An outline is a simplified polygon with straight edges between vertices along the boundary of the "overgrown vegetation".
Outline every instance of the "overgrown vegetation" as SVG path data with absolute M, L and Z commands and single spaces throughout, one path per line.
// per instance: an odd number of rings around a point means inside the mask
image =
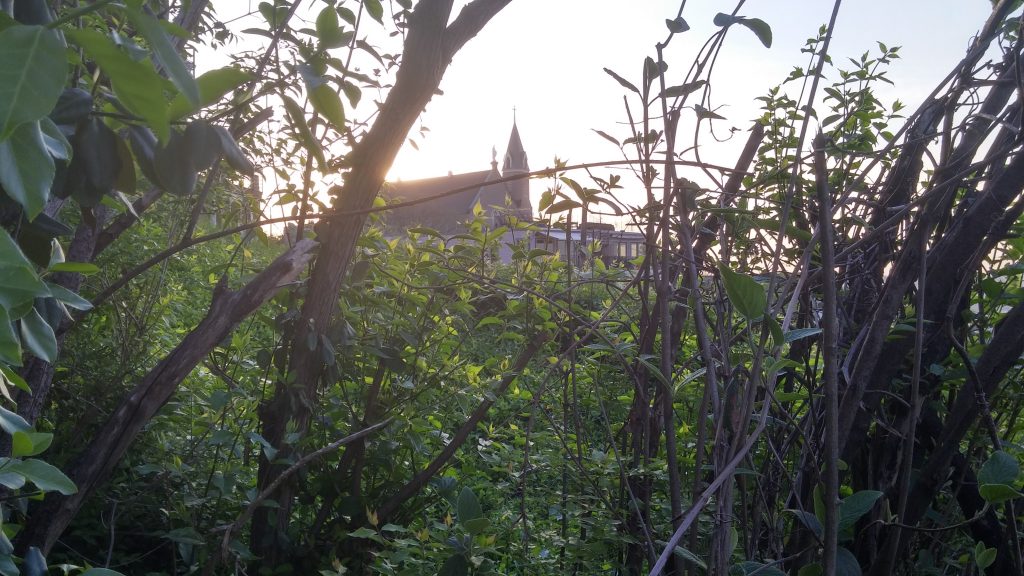
M 510 0 L 471 0 L 454 15 L 452 0 L 264 2 L 248 35 L 266 40 L 259 51 L 232 53 L 233 65 L 194 76 L 186 63 L 193 50 L 237 46 L 209 2 L 17 0 L 0 7 L 0 359 L 2 404 L 0 574 L 694 574 L 1021 574 L 1021 356 L 1024 349 L 1021 218 L 1024 169 L 1019 2 L 999 1 L 963 58 L 924 103 L 882 102 L 875 91 L 900 49 L 884 44 L 854 60 L 829 54 L 836 16 L 806 43 L 810 63 L 768 90 L 733 168 L 712 167 L 697 155 L 719 117 L 710 93 L 718 49 L 734 34 L 751 34 L 770 47 L 771 24 L 735 10 L 698 24 L 675 14 L 636 74 L 609 70 L 609 90 L 623 90 L 627 128 L 595 118 L 633 176 L 558 166 L 532 175 L 546 186 L 537 222 L 508 221 L 523 232 L 570 226 L 610 207 L 643 230 L 647 247 L 628 267 L 608 265 L 590 243 L 579 267 L 523 243 L 506 264 L 493 257 L 503 232 L 481 213 L 454 239 L 421 227 L 394 239 L 381 232 L 388 208 L 377 197 L 384 174 L 454 57 Z M 667 46 L 709 34 L 692 67 L 663 61 Z M 643 190 L 641 206 L 618 201 L 623 188 Z M 265 218 L 269 205 L 290 206 L 291 217 Z M 402 53 L 386 53 L 389 32 L 403 41 Z M 285 185 L 260 190 L 272 173 Z

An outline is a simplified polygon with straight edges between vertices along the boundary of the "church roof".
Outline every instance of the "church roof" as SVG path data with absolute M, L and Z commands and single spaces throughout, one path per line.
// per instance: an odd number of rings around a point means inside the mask
M 493 170 L 481 171 L 423 179 L 388 183 L 382 194 L 390 203 L 404 202 L 428 198 L 435 198 L 424 203 L 393 209 L 387 213 L 386 219 L 389 229 L 405 229 L 418 226 L 431 228 L 443 234 L 455 234 L 464 230 L 459 224 L 471 218 L 473 209 L 480 192 L 480 188 L 496 177 Z M 440 197 L 439 195 L 466 187 L 466 190 Z
M 408 206 L 391 209 L 384 217 L 386 229 L 393 233 L 415 227 L 428 227 L 446 236 L 465 232 L 465 223 L 473 218 L 474 207 L 478 204 L 492 216 L 495 209 L 500 212 L 510 209 L 513 214 L 522 219 L 532 219 L 532 205 L 529 195 L 529 182 L 525 179 L 500 182 L 503 177 L 529 172 L 526 155 L 517 127 L 514 122 L 505 158 L 503 171 L 499 173 L 496 150 L 492 149 L 491 169 L 481 171 L 416 180 L 386 183 L 380 194 L 390 204 L 422 200 L 423 202 Z

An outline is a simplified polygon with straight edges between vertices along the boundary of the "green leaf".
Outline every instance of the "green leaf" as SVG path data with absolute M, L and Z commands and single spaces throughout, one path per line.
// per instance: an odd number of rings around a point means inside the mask
M 692 563 L 702 569 L 707 571 L 707 566 L 702 558 L 689 550 L 680 546 L 676 546 L 673 552 L 678 557 L 684 560 Z
M 22 572 L 22 576 L 45 576 L 49 573 L 45 557 L 37 547 L 30 546 L 23 559 Z
M 0 366 L 7 364 L 21 367 L 22 363 L 21 357 L 22 353 L 20 342 L 16 334 L 8 312 L 5 308 L 0 307 Z
M 502 325 L 503 321 L 499 318 L 495 316 L 488 316 L 481 319 L 476 326 L 476 329 L 479 330 L 487 326 L 494 325 Z
M 605 139 L 611 142 L 617 146 L 622 146 L 617 139 L 611 136 L 605 132 L 600 130 L 592 129 L 592 130 Z
M 228 546 L 229 550 L 233 552 L 238 559 L 244 562 L 248 562 L 256 559 L 257 558 L 244 543 L 237 539 L 232 539 Z
M 46 285 L 40 280 L 33 267 L 10 236 L 5 230 L 0 230 L 0 308 L 5 308 L 10 314 L 12 319 L 16 319 L 28 311 L 36 297 L 48 296 L 50 293 Z
M 490 525 L 490 520 L 487 518 L 474 518 L 476 519 L 469 520 L 462 523 L 468 533 L 472 535 L 477 535 L 485 532 Z
M 0 485 L 1 485 L 10 489 L 15 490 L 21 489 L 25 484 L 25 478 L 19 474 L 16 474 L 0 471 Z M 5 458 L 0 458 L 0 467 L 2 467 L 3 463 L 9 460 Z
M 770 365 L 766 371 L 769 374 L 773 374 L 781 370 L 788 368 L 798 368 L 803 366 L 791 359 L 785 358 L 781 358 L 776 360 Z M 776 397 L 778 398 L 778 393 L 776 393 Z
M 92 305 L 89 301 L 75 293 L 61 286 L 46 282 L 46 286 L 53 297 L 63 304 L 74 309 L 84 311 L 92 309 Z
M 159 179 L 156 173 L 155 164 L 155 157 L 158 146 L 157 139 L 151 130 L 143 126 L 136 125 L 132 125 L 126 128 L 129 146 L 135 159 L 138 164 L 140 169 L 145 177 L 155 184 L 159 184 Z
M 184 527 L 169 531 L 162 536 L 164 538 L 173 542 L 198 545 L 203 545 L 205 542 L 200 534 L 193 527 Z
M 702 120 L 709 119 L 725 120 L 726 118 L 696 103 L 693 107 L 698 116 L 698 120 Z
M 220 148 L 224 158 L 231 167 L 240 172 L 247 174 L 252 174 L 255 169 L 242 150 L 226 128 L 222 126 L 213 126 L 215 131 L 220 140 Z
M 14 562 L 12 556 L 0 556 L 0 575 L 5 576 L 20 576 L 20 570 Z M 1 16 L 5 13 L 0 13 Z
M 123 105 L 132 113 L 144 119 L 161 142 L 165 142 L 169 135 L 168 109 L 163 93 L 163 81 L 148 60 L 140 61 L 134 60 L 102 33 L 91 29 L 73 29 L 65 32 L 69 39 L 82 48 L 100 67 L 110 80 L 114 93 Z
M 766 308 L 766 295 L 764 287 L 752 278 L 746 275 L 734 272 L 723 264 L 719 264 L 719 268 L 727 294 L 734 308 L 747 319 L 752 321 L 762 317 Z
M 90 568 L 80 574 L 79 576 L 124 576 L 122 573 L 112 570 L 105 568 Z
M 377 536 L 377 532 L 372 529 L 367 527 L 362 527 L 348 534 L 348 535 L 352 537 L 359 538 L 369 538 Z
M 465 557 L 461 554 L 456 554 L 449 557 L 444 563 L 438 572 L 438 576 L 466 576 L 469 572 L 469 564 Z
M 819 539 L 824 537 L 824 529 L 821 523 L 815 515 L 807 511 L 794 509 L 788 509 L 784 511 L 792 514 L 797 517 L 803 525 L 814 533 Z
M 196 79 L 199 92 L 199 105 L 193 105 L 182 95 L 176 96 L 169 105 L 168 115 L 171 120 L 177 120 L 191 113 L 217 102 L 227 94 L 252 79 L 252 75 L 236 67 L 226 67 L 205 72 Z
M 14 549 L 13 545 L 10 541 L 6 533 L 0 530 L 0 557 L 7 557 L 14 553 Z M 16 570 L 13 574 L 19 574 Z M 0 574 L 4 573 L 0 570 Z
M 622 86 L 635 93 L 640 94 L 640 92 L 636 86 L 626 80 L 621 76 L 608 68 L 603 68 L 604 71 L 611 76 Z
M 56 32 L 37 26 L 13 25 L 0 32 L 0 89 L 0 141 L 5 140 L 21 125 L 41 119 L 53 109 L 64 88 L 67 74 L 67 61 L 64 48 Z
M 772 44 L 773 37 L 771 28 L 767 23 L 760 19 L 756 18 L 743 18 L 738 21 L 739 24 L 744 26 L 753 32 L 765 47 L 770 48 Z
M 776 401 L 782 403 L 789 402 L 793 402 L 803 400 L 807 397 L 806 394 L 799 392 L 783 392 L 777 391 L 773 394 Z
M 113 189 L 121 169 L 121 162 L 118 151 L 118 137 L 101 118 L 95 117 L 80 123 L 74 138 L 76 154 L 70 172 L 74 173 L 78 170 L 84 170 L 86 183 L 73 192 L 74 198 L 87 207 L 98 205 L 102 198 Z
M 78 262 L 60 262 L 52 265 L 47 269 L 50 272 L 81 273 L 79 274 L 90 275 L 99 272 L 99 267 L 94 264 Z
M 682 33 L 690 29 L 690 27 L 686 21 L 680 16 L 674 19 L 666 19 L 666 24 L 671 33 Z
M 188 124 L 183 134 L 185 148 L 190 156 L 192 166 L 197 170 L 202 171 L 210 168 L 219 160 L 221 152 L 221 145 L 219 136 L 213 126 L 202 120 L 194 120 Z
M 49 113 L 49 117 L 57 124 L 66 125 L 74 125 L 88 117 L 92 110 L 94 102 L 92 95 L 87 91 L 81 88 L 65 88 L 60 95 L 54 109 Z
M 314 109 L 330 122 L 331 125 L 340 133 L 344 132 L 345 128 L 345 115 L 342 103 L 339 94 L 328 85 L 325 81 L 309 91 L 309 98 Z
M 642 355 L 637 358 L 638 362 L 644 366 L 650 374 L 652 376 L 653 376 L 667 388 L 671 388 L 671 384 L 667 377 L 662 372 L 659 366 L 650 361 L 654 357 L 650 355 Z
M 815 336 L 822 332 L 822 328 L 803 328 L 789 331 L 785 333 L 784 340 L 787 343 L 791 343 L 798 340 Z
M 836 551 L 836 576 L 862 576 L 862 571 L 858 561 L 851 551 L 843 547 L 838 547 Z
M 115 195 L 124 200 L 124 194 L 132 194 L 136 191 L 137 183 L 137 176 L 135 168 L 135 162 L 127 142 L 119 135 L 116 139 L 116 154 L 118 159 L 119 169 L 114 181 Z M 128 209 L 136 218 L 138 218 L 131 203 L 125 202 Z
M 315 26 L 320 46 L 325 49 L 336 48 L 346 44 L 346 37 L 339 24 L 338 14 L 336 10 L 333 6 L 327 6 L 321 10 L 316 19 Z
M 352 107 L 356 107 L 361 99 L 362 93 L 359 87 L 348 81 L 344 81 L 342 84 L 342 88 Z
M 984 500 L 991 504 L 998 504 L 1013 499 L 1021 497 L 1022 494 L 1009 485 L 1001 484 L 982 484 L 979 489 L 979 493 Z
M 983 465 L 978 474 L 978 484 L 1013 484 L 1020 472 L 1020 468 L 1016 458 L 1004 451 L 1000 450 L 992 453 L 988 459 Z
M 0 10 L 0 32 L 12 26 L 17 26 L 19 23 L 11 16 L 6 12 Z
M 763 321 L 767 326 L 775 346 L 782 346 L 784 339 L 784 337 L 781 326 L 775 318 L 770 316 L 764 316 Z
M 52 444 L 53 434 L 47 433 L 23 431 L 14 431 L 12 439 L 12 456 L 17 458 L 37 455 L 45 451 Z
M 337 6 L 337 10 L 340 18 L 349 24 L 355 26 L 357 19 L 355 13 L 350 9 L 344 6 Z
M 31 432 L 33 427 L 18 414 L 0 406 L 0 427 L 5 432 L 12 435 L 18 432 Z
M 483 517 L 481 505 L 471 488 L 464 486 L 458 497 L 456 506 L 458 521 L 464 525 L 468 521 Z
M 998 549 L 994 547 L 992 548 L 987 548 L 984 543 L 979 541 L 975 548 L 974 555 L 975 563 L 982 572 L 993 564 L 997 556 Z
M 42 491 L 56 491 L 64 495 L 69 495 L 77 492 L 77 488 L 71 480 L 58 469 L 50 464 L 38 459 L 29 459 L 22 461 L 14 461 L 3 471 L 19 474 L 35 484 Z
M 47 147 L 38 120 L 21 124 L 8 138 L 0 143 L 0 184 L 10 197 L 23 206 L 30 220 L 40 213 L 47 202 L 56 171 L 55 162 Z
M 742 17 L 734 16 L 729 14 L 723 13 L 717 13 L 713 19 L 713 23 L 717 26 L 721 27 L 725 27 L 733 24 L 739 21 Z
M 318 142 L 314 137 L 306 121 L 304 113 L 302 109 L 296 102 L 286 95 L 282 95 L 281 97 L 292 125 L 305 148 L 310 152 L 317 161 L 319 167 L 322 172 L 326 172 L 326 161 L 323 150 Z
M 546 211 L 547 214 L 554 214 L 582 207 L 582 204 L 570 199 L 565 199 L 554 203 L 549 206 Z
M 664 61 L 656 62 L 652 57 L 646 57 L 644 64 L 644 78 L 645 86 L 650 87 L 654 81 L 667 71 L 668 67 Z
M 44 117 L 39 121 L 44 143 L 48 152 L 54 159 L 67 161 L 71 159 L 73 152 L 72 146 L 55 122 L 48 117 Z
M 363 5 L 371 17 L 379 23 L 383 23 L 383 6 L 380 0 L 364 0 Z
M 40 358 L 50 363 L 56 362 L 58 353 L 57 342 L 53 329 L 42 317 L 36 308 L 32 308 L 27 314 L 20 319 L 20 332 L 23 346 Z
M 878 499 L 882 497 L 883 493 L 879 491 L 865 490 L 854 493 L 842 500 L 839 507 L 839 515 L 838 530 L 841 532 L 851 527 L 874 506 Z
M 166 145 L 156 150 L 153 165 L 159 183 L 170 193 L 177 196 L 186 196 L 191 194 L 194 190 L 197 178 L 197 171 L 192 160 L 192 156 L 183 136 L 176 130 L 172 130 L 167 141 Z
M 707 82 L 704 80 L 699 80 L 681 85 L 669 87 L 664 90 L 660 96 L 663 96 L 667 98 L 674 98 L 684 96 L 700 89 L 705 86 Z
M 276 28 L 284 22 L 284 18 L 287 14 L 287 7 L 281 6 L 276 7 L 272 4 L 268 2 L 260 2 L 258 9 L 272 29 Z
M 172 82 L 194 107 L 200 107 L 200 92 L 195 79 L 189 71 L 185 63 L 170 41 L 167 34 L 156 19 L 136 9 L 127 9 L 126 13 L 128 18 L 137 30 L 146 40 L 152 52 L 154 58 L 163 68 Z

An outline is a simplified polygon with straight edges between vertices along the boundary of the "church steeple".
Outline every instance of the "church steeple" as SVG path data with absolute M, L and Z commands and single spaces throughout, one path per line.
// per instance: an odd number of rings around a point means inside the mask
M 515 118 L 504 158 L 501 175 L 506 178 L 518 175 L 524 175 L 505 183 L 505 190 L 517 217 L 523 220 L 532 220 L 533 216 L 532 202 L 530 197 L 529 180 L 525 175 L 530 172 L 527 156 L 519 132 Z
M 529 172 L 527 155 L 523 146 L 515 120 L 513 126 L 503 163 L 502 174 L 507 177 L 510 173 L 516 173 Z

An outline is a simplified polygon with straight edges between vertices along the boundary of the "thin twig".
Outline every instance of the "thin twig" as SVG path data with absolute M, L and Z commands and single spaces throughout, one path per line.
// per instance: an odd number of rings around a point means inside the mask
M 229 526 L 218 528 L 218 530 L 225 530 L 221 548 L 221 557 L 226 561 L 229 556 L 231 539 L 237 530 L 250 519 L 257 507 L 268 498 L 289 478 L 310 463 L 324 455 L 350 443 L 365 437 L 389 425 L 392 419 L 389 418 L 338 440 L 304 456 L 283 471 L 255 498 L 251 501 L 244 511 Z

